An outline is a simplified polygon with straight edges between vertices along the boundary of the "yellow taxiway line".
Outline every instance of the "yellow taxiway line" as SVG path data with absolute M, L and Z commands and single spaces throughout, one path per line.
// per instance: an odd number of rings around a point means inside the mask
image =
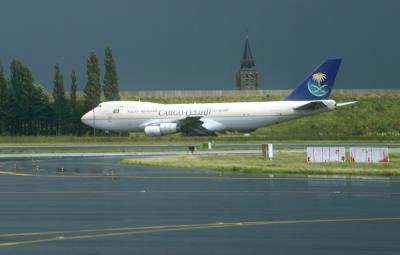
M 270 225 L 287 224 L 306 224 L 329 223 L 358 222 L 390 221 L 400 221 L 400 217 L 374 217 L 372 218 L 349 218 L 327 219 L 301 220 L 261 221 L 252 221 L 221 223 L 198 224 L 186 225 L 171 225 L 159 226 L 116 228 L 85 229 L 81 230 L 57 231 L 39 232 L 19 233 L 1 234 L 0 237 L 40 236 L 53 235 L 75 234 L 77 235 L 62 236 L 58 236 L 41 239 L 4 242 L 0 242 L 0 247 L 12 246 L 43 243 L 57 241 L 73 240 L 88 239 L 104 237 L 122 236 L 127 235 L 151 233 L 169 232 L 178 231 L 223 228 Z M 93 233 L 85 235 L 81 233 Z
M 218 171 L 216 171 L 214 176 L 157 176 L 135 175 L 120 175 L 116 174 L 98 175 L 70 175 L 62 173 L 52 174 L 47 174 L 36 172 L 29 168 L 18 168 L 18 170 L 27 170 L 32 172 L 30 173 L 24 173 L 2 168 L 4 169 L 0 169 L 0 174 L 19 176 L 39 177 L 50 178 L 60 178 L 83 179 L 109 179 L 107 178 L 116 179 L 160 179 L 183 180 L 253 180 L 268 181 L 275 180 L 300 181 L 304 180 L 313 181 L 342 181 L 365 182 L 381 182 L 385 183 L 392 182 L 400 182 L 400 178 L 396 179 L 384 176 L 328 176 L 313 175 L 305 176 L 298 176 L 294 175 L 289 177 L 271 175 L 273 176 L 257 176 L 253 177 L 247 176 L 240 177 L 236 176 L 232 177 L 228 176 L 220 176 Z M 111 168 L 103 170 L 113 170 Z
M 35 176 L 31 174 L 21 173 L 9 171 L 0 171 L 0 174 L 8 175 L 21 176 Z

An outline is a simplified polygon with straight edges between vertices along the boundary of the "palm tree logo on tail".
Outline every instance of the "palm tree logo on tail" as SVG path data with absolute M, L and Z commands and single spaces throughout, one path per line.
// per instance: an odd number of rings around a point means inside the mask
M 329 92 L 329 88 L 327 84 L 322 84 L 327 78 L 326 74 L 319 72 L 315 73 L 314 73 L 308 81 L 308 89 L 312 95 L 319 97 L 321 97 L 325 95 Z

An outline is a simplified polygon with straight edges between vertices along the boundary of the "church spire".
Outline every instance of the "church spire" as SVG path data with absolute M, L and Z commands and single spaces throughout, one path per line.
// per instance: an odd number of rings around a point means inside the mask
M 237 74 L 236 79 L 236 88 L 239 90 L 257 90 L 259 87 L 259 76 L 257 71 L 255 67 L 255 64 L 250 46 L 248 35 L 248 33 L 246 33 L 246 38 L 244 50 L 240 69 Z
M 249 42 L 248 34 L 246 34 L 246 38 L 244 50 L 243 55 L 241 62 L 241 68 L 254 68 L 255 66 L 254 60 L 252 54 Z

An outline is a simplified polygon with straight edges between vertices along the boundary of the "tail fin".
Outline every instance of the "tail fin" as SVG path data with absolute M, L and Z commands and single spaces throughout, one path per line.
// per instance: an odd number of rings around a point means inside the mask
M 327 59 L 319 66 L 300 83 L 289 95 L 285 100 L 296 101 L 321 100 L 329 98 L 341 61 L 341 59 Z

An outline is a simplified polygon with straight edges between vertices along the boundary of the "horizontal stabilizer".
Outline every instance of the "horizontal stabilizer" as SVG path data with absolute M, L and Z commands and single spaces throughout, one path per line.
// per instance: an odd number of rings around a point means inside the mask
M 349 102 L 337 103 L 336 106 L 339 107 L 350 105 L 357 103 L 359 101 L 353 101 Z
M 294 110 L 316 110 L 326 108 L 328 107 L 321 101 L 312 101 L 314 102 L 310 102 L 299 107 L 294 108 Z

